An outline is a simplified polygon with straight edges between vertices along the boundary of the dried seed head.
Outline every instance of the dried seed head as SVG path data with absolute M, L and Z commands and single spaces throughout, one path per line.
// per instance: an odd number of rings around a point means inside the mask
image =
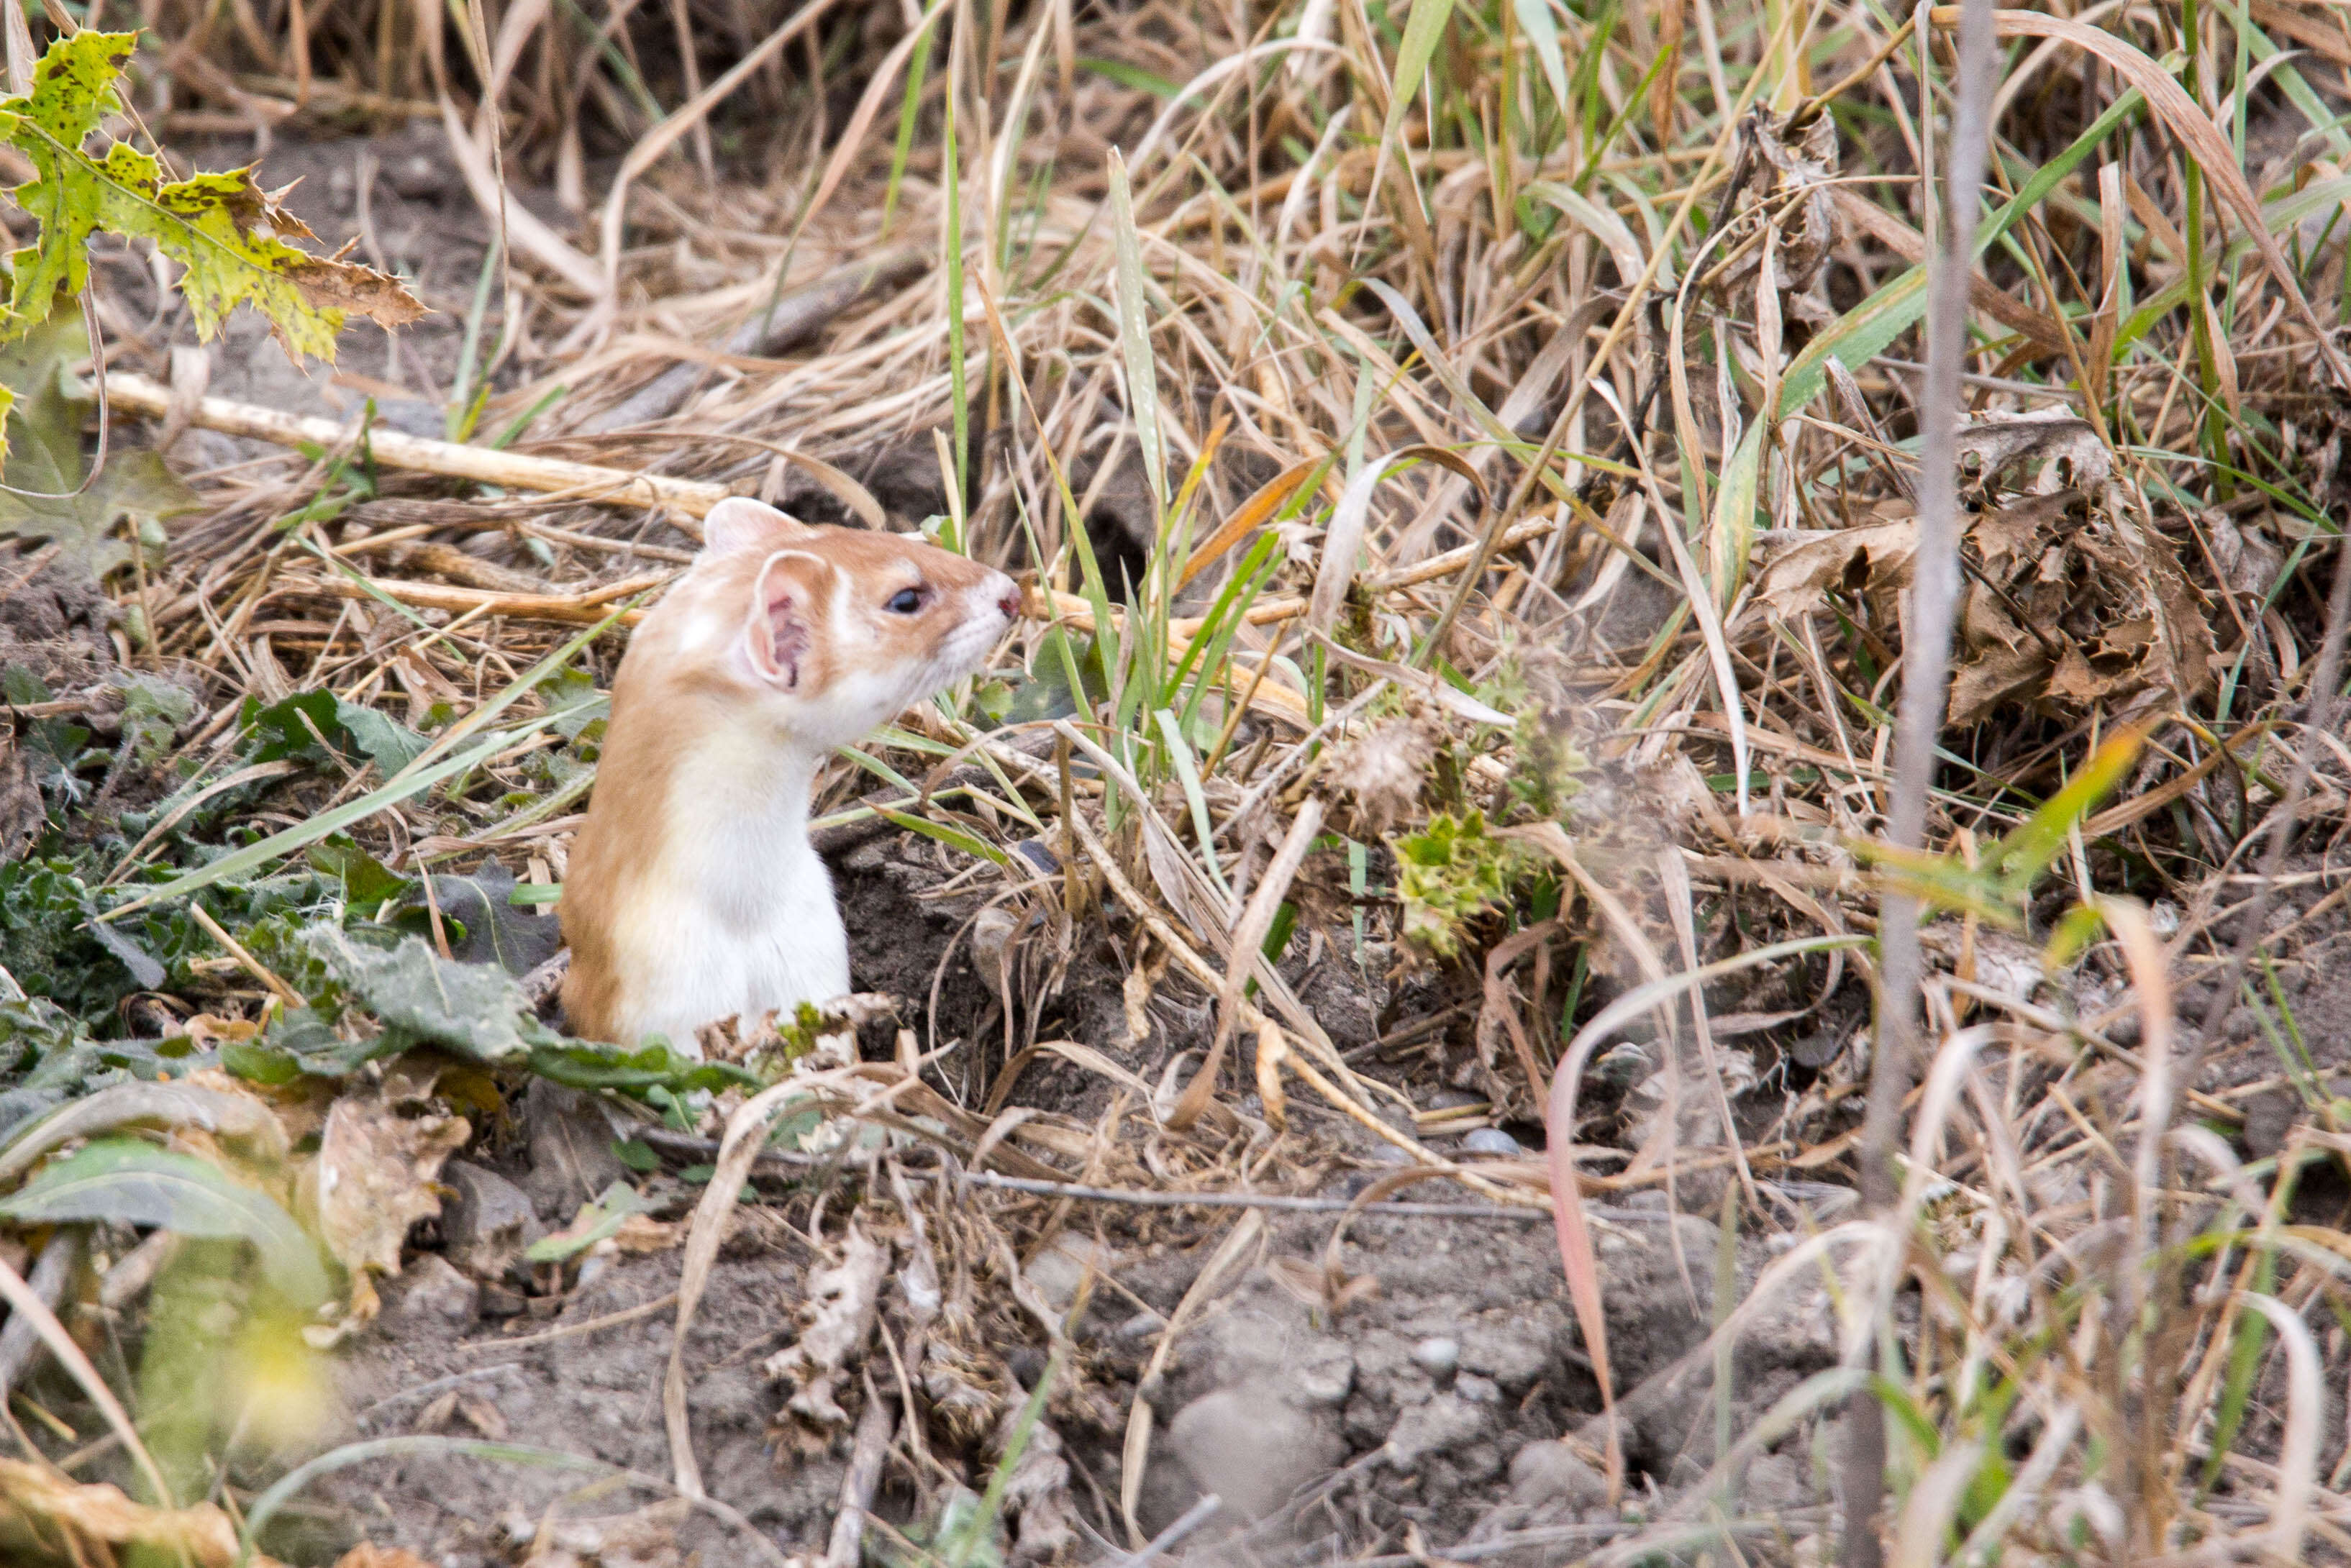
M 1426 716 L 1411 715 L 1381 724 L 1353 743 L 1333 759 L 1329 773 L 1353 800 L 1357 827 L 1368 837 L 1383 836 L 1400 823 L 1419 818 L 1420 793 L 1443 736 Z

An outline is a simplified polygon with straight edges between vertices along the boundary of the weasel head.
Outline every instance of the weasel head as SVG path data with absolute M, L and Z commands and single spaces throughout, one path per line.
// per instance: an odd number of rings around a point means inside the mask
M 819 754 L 852 741 L 977 667 L 1020 612 L 1020 592 L 1006 574 L 906 535 L 804 525 L 761 503 L 737 497 L 718 503 L 706 517 L 704 549 L 632 641 L 632 653 L 652 654 L 671 680 L 739 701 L 742 718 L 795 747 Z

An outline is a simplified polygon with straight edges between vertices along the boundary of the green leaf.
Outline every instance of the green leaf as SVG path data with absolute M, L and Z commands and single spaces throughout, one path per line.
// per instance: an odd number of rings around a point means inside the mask
M 118 87 L 137 36 L 86 30 L 55 39 L 37 66 L 31 92 L 0 101 L 0 133 L 34 165 L 37 177 L 11 193 L 17 205 L 41 225 L 38 243 L 16 253 L 2 332 L 24 329 L 48 318 L 57 296 L 78 294 L 88 279 L 88 242 L 99 231 L 147 240 L 185 269 L 179 285 L 202 340 L 211 339 L 234 306 L 249 303 L 264 314 L 290 356 L 310 354 L 331 361 L 347 311 L 360 312 L 390 328 L 415 319 L 424 308 L 397 280 L 363 267 L 310 255 L 281 239 L 316 237 L 242 169 L 166 182 L 157 160 L 127 141 L 116 141 L 98 158 L 83 150 L 104 119 L 120 110 Z
M 1104 57 L 1081 57 L 1074 62 L 1080 70 L 1097 75 L 1130 89 L 1144 91 L 1165 99 L 1175 99 L 1185 92 L 1183 84 L 1138 65 Z M 1196 93 L 1186 101 L 1196 107 L 1202 101 Z
M 389 870 L 352 841 L 347 835 L 337 834 L 307 851 L 306 859 L 314 869 L 342 883 L 346 902 L 358 908 L 373 910 L 388 899 L 398 898 L 413 886 L 411 880 Z
M 533 1045 L 528 1062 L 532 1073 L 565 1086 L 581 1089 L 614 1089 L 641 1098 L 655 1088 L 674 1095 L 700 1090 L 716 1093 L 731 1087 L 760 1087 L 763 1082 L 755 1074 L 726 1062 L 696 1061 L 656 1041 L 631 1050 L 589 1041 L 568 1040 Z
M 434 755 L 431 747 L 398 777 L 366 795 L 318 814 L 302 823 L 222 856 L 199 868 L 145 892 L 141 896 L 110 912 L 105 918 L 116 920 L 131 912 L 256 872 L 283 855 L 301 850 L 481 763 L 567 716 L 559 711 L 543 716 L 516 730 L 489 734 L 470 748 L 426 767 L 419 767 Z M 553 653 L 471 718 L 482 722 L 539 683 L 622 614 L 625 605 Z M 454 733 L 436 739 L 433 746 L 444 748 L 456 738 Z
M 288 1009 L 273 1019 L 257 1040 L 223 1045 L 222 1066 L 235 1076 L 267 1085 L 283 1085 L 305 1075 L 340 1079 L 359 1071 L 367 1061 L 395 1053 L 409 1043 L 403 1035 L 388 1030 L 370 1040 L 347 1040 L 317 1009 L 304 1008 Z
M 328 691 L 298 692 L 274 704 L 264 705 L 258 697 L 247 696 L 240 715 L 240 728 L 255 744 L 246 758 L 250 763 L 264 763 L 297 757 L 318 757 L 321 739 L 332 743 L 340 727 L 336 716 L 336 698 Z
M 382 778 L 392 778 L 422 754 L 430 743 L 423 737 L 375 709 L 337 699 L 334 706 L 338 726 L 354 747 L 374 763 Z
M 528 1057 L 535 1040 L 525 1035 L 522 1020 L 529 1006 L 511 976 L 494 965 L 460 963 L 441 958 L 425 942 L 412 936 L 389 951 L 357 945 L 337 927 L 321 925 L 305 932 L 305 943 L 340 984 L 388 1027 L 402 1032 L 409 1042 L 431 1042 L 486 1064 L 514 1062 Z
M 193 696 L 183 687 L 151 675 L 132 674 L 119 683 L 125 698 L 121 720 L 123 744 L 130 747 L 133 763 L 150 768 L 162 760 L 177 728 L 194 716 L 198 706 Z
M 68 373 L 71 365 L 89 356 L 86 330 L 78 311 L 65 312 L 0 351 L 0 410 L 5 410 L 6 440 L 0 446 L 8 487 L 0 488 L 0 536 L 53 542 L 99 577 L 131 559 L 131 547 L 112 536 L 117 526 L 127 519 L 150 549 L 151 564 L 161 564 L 163 520 L 198 508 L 196 497 L 152 450 L 110 449 L 106 465 L 84 485 L 89 469 L 81 435 L 92 405 L 89 395 Z
M 267 706 L 248 696 L 241 716 L 244 731 L 256 742 L 246 760 L 258 764 L 290 757 L 321 759 L 320 740 L 335 750 L 371 760 L 384 778 L 396 776 L 427 748 L 430 742 L 379 712 L 336 697 L 331 692 L 318 690 L 297 693 Z
M 1473 810 L 1462 818 L 1439 813 L 1431 818 L 1425 831 L 1393 840 L 1398 865 L 1404 934 L 1439 958 L 1451 959 L 1459 950 L 1466 925 L 1505 900 L 1521 857 L 1516 843 L 1491 836 L 1482 811 Z
M 898 810 L 877 807 L 876 813 L 904 830 L 934 840 L 963 852 L 1001 865 L 1009 864 L 1008 856 L 1002 851 L 960 830 Z
M 2127 729 L 2103 742 L 2068 782 L 2014 830 L 1999 841 L 1983 859 L 2011 896 L 2022 896 L 2064 845 L 2071 833 L 2085 820 L 2094 807 L 2121 781 L 2136 759 L 2145 737 L 2144 729 Z
M 245 1239 L 255 1243 L 270 1285 L 289 1301 L 307 1307 L 326 1298 L 329 1283 L 316 1247 L 281 1206 L 264 1192 L 234 1180 L 216 1166 L 192 1156 L 162 1150 L 134 1139 L 107 1139 L 92 1143 L 45 1170 L 0 1207 L 0 1214 L 20 1224 L 95 1222 L 152 1227 L 195 1237 Z
M 535 1263 L 561 1261 L 615 1234 L 631 1216 L 647 1211 L 651 1205 L 625 1183 L 615 1181 L 593 1203 L 583 1206 L 570 1225 L 531 1244 L 523 1254 L 528 1261 Z

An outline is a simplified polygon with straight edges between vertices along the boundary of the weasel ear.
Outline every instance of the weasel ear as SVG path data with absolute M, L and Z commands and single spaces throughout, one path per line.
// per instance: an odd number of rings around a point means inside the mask
M 716 503 L 704 519 L 704 549 L 705 552 L 728 553 L 754 549 L 773 549 L 812 530 L 783 512 L 747 497 L 730 497 Z
M 745 650 L 754 672 L 781 692 L 798 694 L 815 684 L 816 622 L 824 611 L 819 580 L 823 563 L 805 551 L 778 551 L 764 562 L 753 587 L 745 628 Z

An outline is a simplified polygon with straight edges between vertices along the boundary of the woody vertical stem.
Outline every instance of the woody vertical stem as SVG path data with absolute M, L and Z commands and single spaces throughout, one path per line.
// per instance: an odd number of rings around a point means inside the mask
M 1932 266 L 1927 363 L 1920 403 L 1921 444 L 1916 565 L 1903 634 L 1904 681 L 1897 719 L 1895 779 L 1886 834 L 1896 846 L 1915 849 L 1923 846 L 1936 744 L 1945 709 L 1949 649 L 1959 583 L 1957 435 L 1969 325 L 1969 278 L 1990 130 L 1988 117 L 1995 71 L 1991 0 L 1964 0 L 1960 15 L 1958 85 L 1944 177 L 1945 214 Z M 1918 987 L 1922 969 L 1916 901 L 1890 892 L 1881 899 L 1876 1045 L 1860 1153 L 1862 1194 L 1866 1211 L 1882 1224 L 1894 1221 L 1896 1191 L 1894 1163 L 1903 1106 L 1919 1050 Z M 1876 1396 L 1864 1388 L 1849 1405 L 1844 1483 L 1845 1568 L 1878 1568 L 1885 1448 L 1884 1412 Z

